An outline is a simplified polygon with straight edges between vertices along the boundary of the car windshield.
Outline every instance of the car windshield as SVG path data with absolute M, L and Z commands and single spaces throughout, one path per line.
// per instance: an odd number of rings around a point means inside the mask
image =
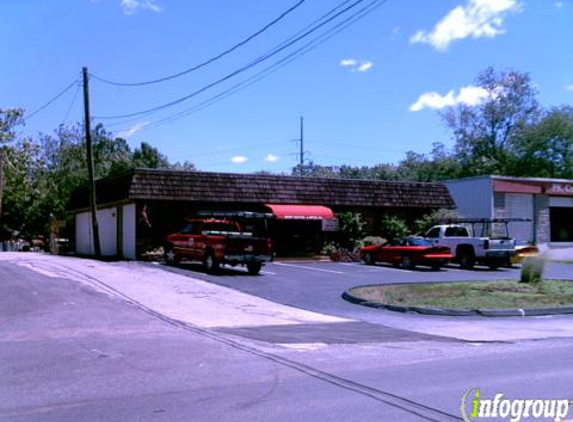
M 432 243 L 422 238 L 408 238 L 406 239 L 405 240 L 405 245 L 410 246 L 432 246 Z

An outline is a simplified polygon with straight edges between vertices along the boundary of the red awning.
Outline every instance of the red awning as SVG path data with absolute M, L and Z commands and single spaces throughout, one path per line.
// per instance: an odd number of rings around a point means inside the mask
M 266 206 L 270 208 L 273 214 L 279 219 L 294 219 L 311 220 L 332 219 L 334 215 L 332 210 L 328 207 L 315 205 L 299 205 L 265 204 Z

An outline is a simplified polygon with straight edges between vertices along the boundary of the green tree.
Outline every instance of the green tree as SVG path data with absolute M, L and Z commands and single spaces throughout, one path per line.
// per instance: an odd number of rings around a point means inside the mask
M 28 236 L 44 232 L 47 220 L 43 217 L 45 209 L 44 202 L 45 195 L 48 191 L 48 180 L 43 158 L 38 144 L 30 139 L 22 139 L 14 142 L 14 147 L 7 150 L 7 162 L 5 176 L 6 184 L 4 224 L 12 230 L 20 231 L 23 235 Z
M 157 148 L 153 147 L 147 142 L 142 142 L 139 148 L 136 148 L 133 154 L 132 158 L 133 162 L 132 163 L 133 167 L 148 168 L 170 168 L 169 162 L 166 156 L 160 152 Z
M 554 108 L 544 113 L 538 122 L 527 125 L 522 131 L 516 143 L 517 164 L 511 173 L 518 176 L 529 176 L 559 178 L 573 178 L 573 106 L 563 106 Z
M 5 171 L 6 165 L 10 163 L 10 157 L 8 156 L 10 149 L 10 145 L 14 140 L 16 136 L 15 128 L 24 123 L 23 118 L 24 109 L 0 109 L 0 228 L 4 227 L 4 222 L 2 220 L 3 212 L 4 190 L 6 184 L 5 177 Z
M 477 85 L 481 90 L 483 101 L 476 105 L 459 104 L 446 110 L 442 115 L 447 125 L 452 131 L 456 145 L 456 154 L 461 162 L 462 176 L 468 176 L 486 174 L 506 174 L 511 167 L 514 156 L 514 145 L 517 136 L 523 127 L 535 121 L 538 115 L 537 91 L 532 84 L 528 74 L 515 71 L 503 72 L 497 72 L 491 67 L 480 73 L 477 79 Z

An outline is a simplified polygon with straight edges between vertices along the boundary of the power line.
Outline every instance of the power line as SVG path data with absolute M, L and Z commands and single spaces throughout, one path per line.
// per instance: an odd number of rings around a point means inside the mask
M 180 119 L 200 111 L 211 106 L 216 103 L 260 81 L 316 48 L 336 35 L 374 11 L 390 0 L 375 0 L 357 12 L 335 26 L 285 57 L 245 80 L 214 96 L 192 107 L 161 119 L 146 126 L 144 130 L 149 130 Z M 125 124 L 131 121 L 136 121 L 139 119 L 131 119 L 120 124 Z
M 75 103 L 76 100 L 81 87 L 81 85 L 78 81 L 76 90 L 73 97 L 71 102 L 68 108 L 64 118 L 62 122 L 62 124 L 65 124 Z
M 187 111 L 192 110 L 190 114 L 208 107 L 213 104 L 220 101 L 237 92 L 259 81 L 268 75 L 258 78 L 257 77 L 268 70 L 270 68 L 267 68 L 263 71 L 258 73 L 253 76 L 213 97 L 202 102 L 195 106 L 177 113 L 173 116 L 178 116 L 182 113 L 187 113 Z M 304 27 L 275 47 L 275 49 L 289 42 L 308 29 L 334 13 L 352 0 L 344 0 L 336 6 Z M 117 126 L 139 121 L 139 116 L 116 123 L 107 124 L 106 126 L 109 127 Z M 164 120 L 170 121 L 172 115 L 157 122 L 150 126 L 146 126 L 145 130 L 162 125 Z M 184 114 L 180 117 L 173 118 L 174 121 L 189 114 Z M 250 81 L 253 81 L 242 88 L 238 88 Z M 275 50 L 274 49 L 269 51 L 271 52 Z M 285 65 L 279 67 L 281 68 Z M 269 73 L 274 73 L 274 71 Z
M 125 118 L 137 116 L 156 112 L 161 110 L 178 104 L 202 93 L 238 75 L 267 60 L 315 32 L 338 17 L 344 14 L 366 0 L 357 0 L 339 12 L 335 14 L 323 22 L 287 43 L 278 47 L 259 57 L 250 63 L 238 69 L 215 81 L 206 85 L 190 94 L 173 101 L 163 104 L 159 106 L 137 112 L 113 116 L 95 116 L 96 119 L 105 120 Z
M 149 81 L 130 83 L 116 82 L 102 78 L 92 74 L 93 78 L 102 82 L 118 86 L 143 86 L 162 82 L 177 78 L 202 68 L 220 59 L 238 49 L 262 34 L 275 25 L 303 4 L 306 0 L 299 0 L 298 2 L 279 15 L 279 16 L 257 31 L 248 37 L 244 39 L 230 48 L 211 58 L 199 64 L 178 73 L 168 76 Z
M 78 77 L 72 82 L 62 91 L 42 106 L 30 114 L 29 114 L 25 120 L 27 121 L 31 118 L 38 113 L 42 111 L 62 96 L 74 86 L 74 84 L 79 83 L 80 77 Z

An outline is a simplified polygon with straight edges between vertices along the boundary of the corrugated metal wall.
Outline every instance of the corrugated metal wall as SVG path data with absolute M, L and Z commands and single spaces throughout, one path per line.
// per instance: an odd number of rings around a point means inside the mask
M 531 222 L 513 222 L 508 225 L 510 236 L 516 239 L 530 242 L 534 242 L 534 195 L 529 194 L 505 193 L 505 215 L 502 217 L 513 218 L 526 218 L 531 219 Z
M 457 207 L 457 211 L 460 217 L 475 218 L 493 218 L 493 196 L 492 179 L 489 177 L 482 177 L 480 178 L 446 181 L 445 183 Z

